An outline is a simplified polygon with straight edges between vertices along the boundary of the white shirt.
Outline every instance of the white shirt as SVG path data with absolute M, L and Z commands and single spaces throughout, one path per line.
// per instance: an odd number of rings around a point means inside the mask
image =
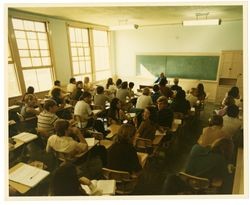
M 153 103 L 151 96 L 141 95 L 142 96 L 138 97 L 136 105 L 136 108 L 143 109 L 144 109 L 148 106 L 152 105 Z
M 238 130 L 242 128 L 242 121 L 240 119 L 236 118 L 230 117 L 227 115 L 226 114 L 223 118 L 223 126 L 222 130 L 227 134 L 227 136 L 231 138 L 236 134 Z
M 76 84 L 69 83 L 67 86 L 67 92 L 68 92 L 72 93 L 76 88 Z
M 75 115 L 79 115 L 81 117 L 82 125 L 79 127 L 83 127 L 83 128 L 87 126 L 88 118 L 89 120 L 91 113 L 92 115 L 92 111 L 91 108 L 89 104 L 82 100 L 77 102 L 74 109 L 74 113 Z

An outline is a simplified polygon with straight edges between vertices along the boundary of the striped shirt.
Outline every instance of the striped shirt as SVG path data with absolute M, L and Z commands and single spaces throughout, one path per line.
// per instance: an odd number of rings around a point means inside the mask
M 49 135 L 54 134 L 54 125 L 55 123 L 58 118 L 56 114 L 48 112 L 48 111 L 45 110 L 41 112 L 38 116 L 38 121 L 37 126 L 39 131 L 40 130 L 48 132 Z

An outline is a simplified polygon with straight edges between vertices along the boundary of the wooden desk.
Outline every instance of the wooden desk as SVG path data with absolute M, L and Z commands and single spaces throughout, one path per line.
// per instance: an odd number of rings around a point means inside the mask
M 121 126 L 122 125 L 115 124 L 111 124 L 108 128 L 108 130 L 112 131 L 105 137 L 107 138 L 111 138 L 116 134 L 117 134 L 119 129 Z
M 19 105 L 13 105 L 8 107 L 8 111 L 17 111 L 21 108 L 20 107 Z
M 112 140 L 108 140 L 104 139 L 105 140 L 100 140 L 99 144 L 102 145 L 107 149 L 108 149 L 112 146 L 114 142 Z
M 235 174 L 234 178 L 233 189 L 232 193 L 235 194 L 244 194 L 244 161 L 243 150 L 242 148 L 238 148 L 237 156 L 236 167 Z

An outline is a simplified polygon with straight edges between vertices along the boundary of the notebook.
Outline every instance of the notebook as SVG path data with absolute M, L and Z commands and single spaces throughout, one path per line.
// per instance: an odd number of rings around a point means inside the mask
M 20 140 L 21 141 L 25 143 L 29 142 L 37 138 L 38 138 L 38 136 L 34 134 L 25 132 L 23 132 L 19 134 L 12 137 L 14 139 Z
M 95 138 L 85 138 L 86 141 L 88 145 L 88 147 L 96 145 L 95 144 Z
M 11 173 L 9 175 L 9 180 L 20 183 L 27 186 L 32 187 L 34 187 L 35 186 L 47 176 L 49 175 L 49 172 L 33 166 L 26 164 L 23 163 L 20 167 Z
M 81 185 L 81 187 L 85 190 L 87 194 L 92 195 L 92 193 L 96 191 L 98 188 L 102 193 L 102 195 L 111 195 L 115 194 L 116 185 L 116 181 L 114 180 L 91 180 L 91 182 L 95 187 L 95 189 L 94 190 L 90 190 L 90 188 L 86 185 Z

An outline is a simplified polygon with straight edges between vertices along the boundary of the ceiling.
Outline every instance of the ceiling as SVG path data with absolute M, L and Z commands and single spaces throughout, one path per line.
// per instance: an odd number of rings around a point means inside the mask
M 205 13 L 208 13 L 207 19 L 220 18 L 222 22 L 231 21 L 243 20 L 243 6 L 239 4 L 237 5 L 186 5 L 180 5 L 169 6 L 155 5 L 151 3 L 151 5 L 124 5 L 126 4 L 115 6 L 88 6 L 72 4 L 70 5 L 64 5 L 60 7 L 54 4 L 47 4 L 46 7 L 37 6 L 37 7 L 32 6 L 20 7 L 8 7 L 18 10 L 35 13 L 57 18 L 84 22 L 87 23 L 109 26 L 124 24 L 136 24 L 140 27 L 175 24 L 181 24 L 183 20 L 196 19 L 196 13 L 204 14 L 197 18 L 202 19 L 206 18 Z

